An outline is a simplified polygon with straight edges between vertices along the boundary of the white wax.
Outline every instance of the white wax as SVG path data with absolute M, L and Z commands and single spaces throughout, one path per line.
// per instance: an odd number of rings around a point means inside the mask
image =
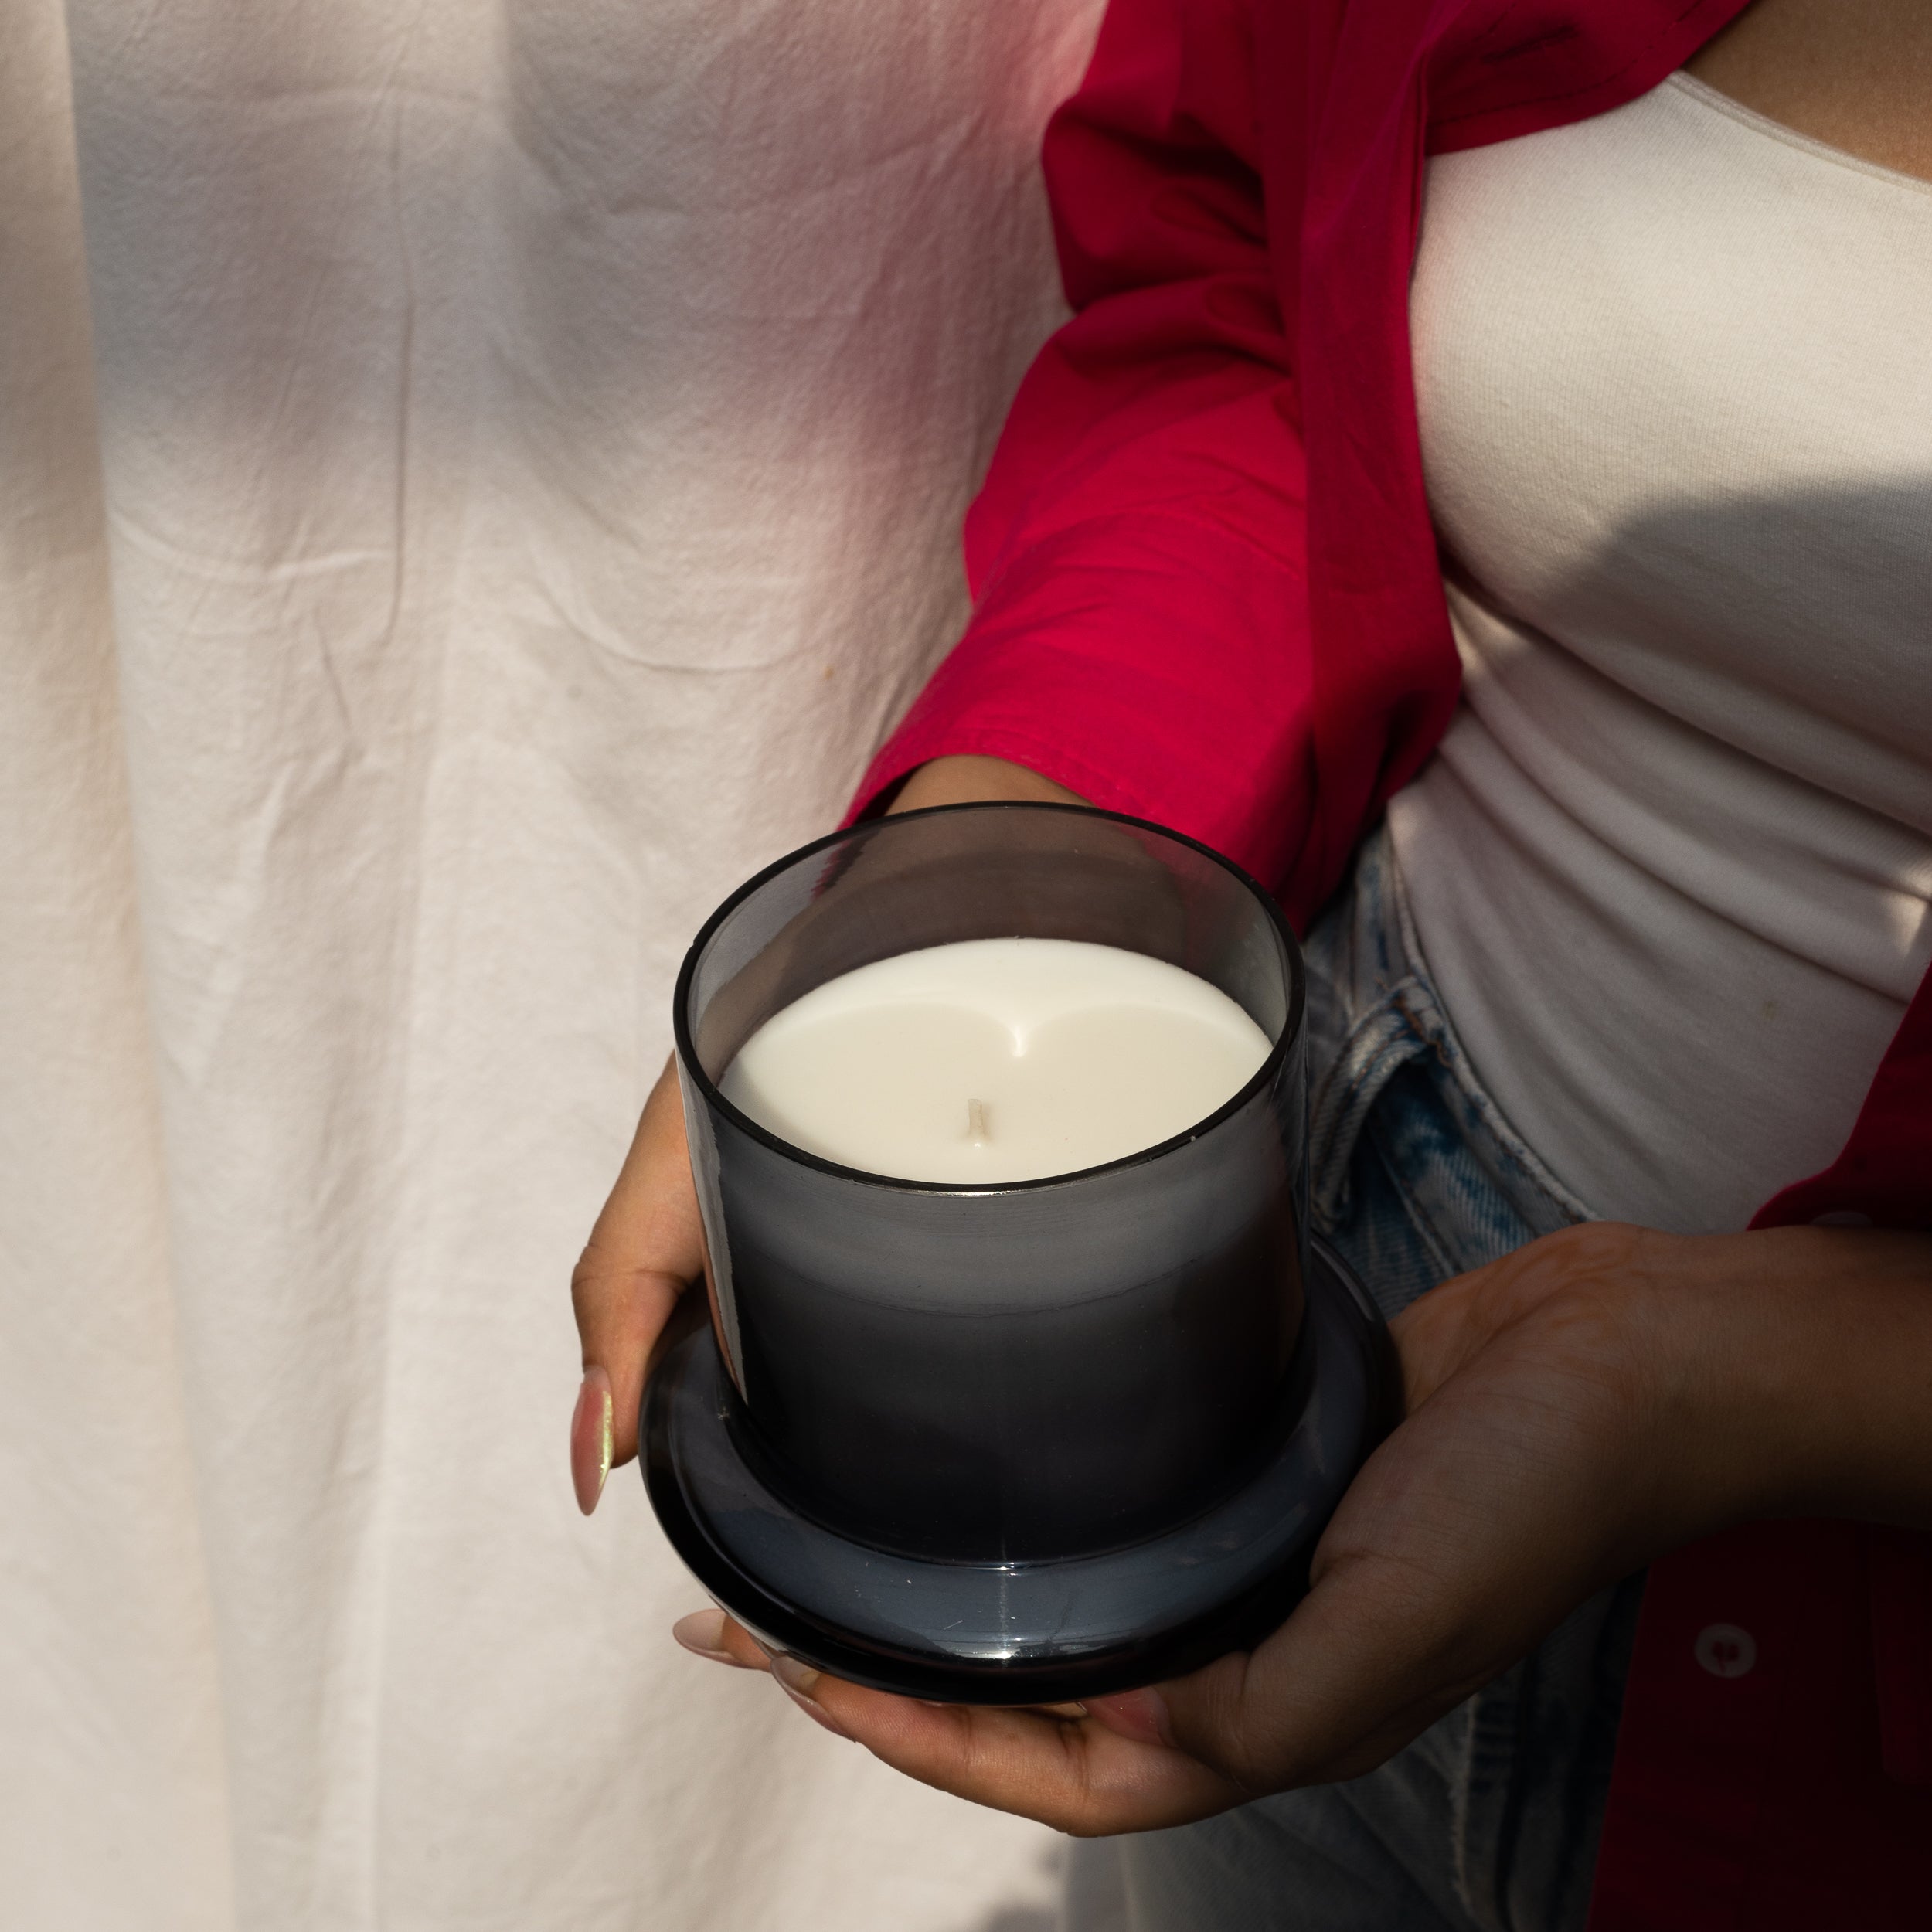
M 824 1158 L 872 1173 L 930 1182 L 1002 1183 L 1071 1172 L 1121 1158 L 1182 1134 L 1216 1111 L 1251 1078 L 1270 1050 L 1269 1038 L 1238 1004 L 1195 975 L 1141 954 L 1080 941 L 1005 937 L 955 943 L 886 958 L 828 982 L 773 1016 L 747 1040 L 719 1083 L 726 1098 L 776 1136 Z

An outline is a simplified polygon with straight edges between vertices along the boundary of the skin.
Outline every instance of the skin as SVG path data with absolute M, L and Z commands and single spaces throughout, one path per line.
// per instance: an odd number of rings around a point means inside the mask
M 1932 7 L 1923 0 L 1757 0 L 1686 63 L 1689 73 L 1764 116 L 1838 148 L 1904 173 L 1932 180 Z
M 587 1373 L 571 1427 L 572 1475 L 580 1507 L 589 1514 L 610 1469 L 634 1457 L 637 1417 L 651 1351 L 682 1292 L 702 1272 L 702 1235 L 674 1067 L 668 1062 L 648 1099 L 622 1170 L 572 1275 L 572 1297 Z M 957 757 L 935 760 L 909 777 L 892 804 L 893 811 L 995 799 L 1080 804 L 1078 795 L 1023 767 L 989 758 Z
M 1352 1485 L 1318 1550 L 1309 1596 L 1267 1642 L 1181 1680 L 1078 1706 L 1029 1711 L 934 1706 L 862 1689 L 767 1654 L 719 1611 L 699 1611 L 677 1627 L 681 1643 L 722 1663 L 767 1670 L 814 1719 L 925 1783 L 1084 1835 L 1175 1825 L 1272 1792 L 1369 1770 L 1530 1648 L 1590 1593 L 1679 1545 L 1741 1521 L 1819 1515 L 1932 1530 L 1932 1236 L 1811 1228 L 1693 1238 L 1598 1223 L 1556 1234 L 1429 1292 L 1392 1325 L 1404 1381 L 1405 1418 Z M 1760 0 L 1690 63 L 1693 73 L 1761 113 L 1880 165 L 1932 179 L 1932 0 Z M 635 1454 L 635 1417 L 652 1346 L 679 1298 L 701 1272 L 701 1238 L 675 1080 L 666 1071 L 645 1106 L 631 1151 L 572 1280 L 587 1373 L 572 1429 L 573 1478 L 587 1514 L 611 1467 Z M 995 760 L 952 757 L 923 767 L 901 789 L 895 811 L 992 798 L 1080 801 L 1039 774 Z

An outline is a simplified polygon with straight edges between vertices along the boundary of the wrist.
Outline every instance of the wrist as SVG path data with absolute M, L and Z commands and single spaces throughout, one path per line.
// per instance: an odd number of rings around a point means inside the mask
M 888 809 L 889 815 L 956 804 L 998 801 L 1085 804 L 1082 797 L 1029 768 L 1001 758 L 964 754 L 936 758 L 916 769 L 904 781 Z
M 1661 1480 L 1699 1534 L 1745 1521 L 1811 1514 L 1932 1526 L 1932 1240 L 1923 1236 L 1801 1228 L 1709 1237 L 1655 1237 L 1645 1293 Z

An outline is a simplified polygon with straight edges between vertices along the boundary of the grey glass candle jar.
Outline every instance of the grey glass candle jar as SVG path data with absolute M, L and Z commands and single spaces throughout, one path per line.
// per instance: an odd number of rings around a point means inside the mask
M 687 957 L 675 998 L 676 1052 L 706 1243 L 709 1321 L 667 1347 L 646 1390 L 643 1460 L 651 1501 L 675 1548 L 718 1602 L 774 1647 L 855 1680 L 927 1697 L 1002 1703 L 1049 1701 L 1160 1679 L 1257 1638 L 1293 1607 L 1319 1530 L 1379 1431 L 1386 1388 L 1380 1330 L 1366 1296 L 1307 1235 L 1304 989 L 1299 949 L 1267 894 L 1208 848 L 1144 821 L 1075 807 L 986 804 L 871 821 L 804 848 L 746 884 L 708 920 Z M 1013 936 L 1089 940 L 1148 954 L 1198 975 L 1242 1005 L 1272 1044 L 1256 1074 L 1219 1109 L 1174 1139 L 1085 1172 L 1001 1185 L 931 1184 L 855 1172 L 785 1144 L 726 1101 L 717 1084 L 739 1049 L 768 1017 L 827 981 L 886 957 L 957 940 Z

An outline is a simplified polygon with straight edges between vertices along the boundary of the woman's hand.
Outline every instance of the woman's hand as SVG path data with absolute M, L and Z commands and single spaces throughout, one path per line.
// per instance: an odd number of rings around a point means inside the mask
M 765 1654 L 716 1610 L 684 1619 L 679 1639 L 703 1655 L 773 1672 L 815 1718 L 923 1782 L 1083 1835 L 1179 1825 L 1271 1791 L 1368 1771 L 1528 1650 L 1589 1594 L 1672 1547 L 1735 1521 L 1817 1511 L 1932 1525 L 1932 1242 L 1922 1236 L 1786 1230 L 1696 1240 L 1600 1223 L 1554 1235 L 1426 1294 L 1394 1323 L 1408 1415 L 1352 1485 L 1316 1553 L 1311 1592 L 1285 1624 L 1250 1655 L 1230 1655 L 1187 1679 L 1050 1713 L 934 1706 L 866 1690 Z
M 570 1429 L 570 1464 L 577 1501 L 587 1515 L 594 1509 L 610 1471 L 635 1455 L 638 1410 L 651 1355 L 682 1294 L 702 1272 L 702 1235 L 686 1146 L 675 1067 L 667 1064 L 647 1100 L 624 1167 L 573 1274 L 572 1294 L 585 1372 Z M 895 813 L 945 804 L 1001 800 L 1079 804 L 1078 796 L 1024 767 L 990 757 L 961 757 L 934 760 L 909 777 L 891 806 Z

